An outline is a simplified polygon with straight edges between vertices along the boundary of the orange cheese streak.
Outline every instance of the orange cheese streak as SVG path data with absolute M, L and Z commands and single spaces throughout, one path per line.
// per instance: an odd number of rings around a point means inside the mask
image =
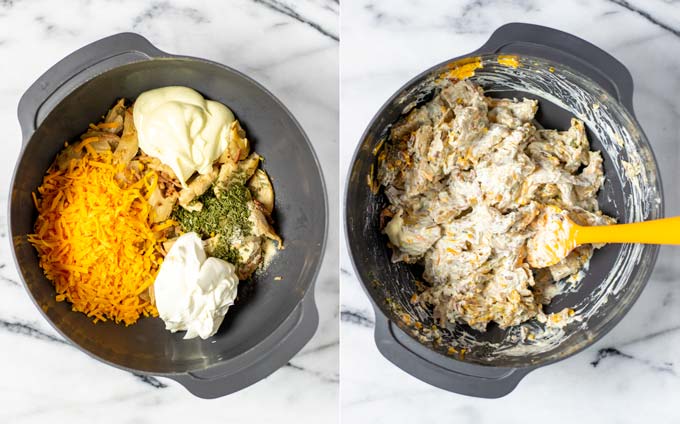
M 515 55 L 499 55 L 497 59 L 498 63 L 502 65 L 507 66 L 514 68 L 521 66 L 517 56 Z
M 483 67 L 482 63 L 481 58 L 477 57 L 473 57 L 475 58 L 464 59 L 449 65 L 450 68 L 451 69 L 439 75 L 440 78 L 446 78 L 462 80 L 470 77 L 475 75 L 475 70 Z
M 67 170 L 60 170 L 53 166 L 47 173 L 38 189 L 42 199 L 33 198 L 39 213 L 35 226 L 35 233 L 27 237 L 40 254 L 40 265 L 54 285 L 57 293 L 56 300 L 72 302 L 72 310 L 84 313 L 96 322 L 109 319 L 131 325 L 141 316 L 157 316 L 158 312 L 151 302 L 140 297 L 152 284 L 162 261 L 159 244 L 164 241 L 153 233 L 166 223 L 157 224 L 155 228 L 151 223 L 151 208 L 147 199 L 156 186 L 157 176 L 152 170 L 135 182 L 121 186 L 114 177 L 126 172 L 124 166 L 113 164 L 112 152 L 97 153 L 86 144 L 87 151 L 81 159 L 72 160 Z

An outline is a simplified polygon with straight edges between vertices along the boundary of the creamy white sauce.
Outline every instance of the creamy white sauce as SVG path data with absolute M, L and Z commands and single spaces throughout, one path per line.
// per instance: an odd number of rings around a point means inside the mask
M 558 262 L 567 255 L 575 246 L 570 239 L 571 223 L 566 212 L 552 205 L 548 205 L 534 222 L 531 226 L 536 229 L 535 235 L 527 241 L 527 255 L 528 261 L 533 267 L 540 268 L 550 266 Z
M 215 334 L 230 306 L 234 304 L 237 293 L 238 279 L 233 265 L 220 259 L 206 256 L 202 241 L 196 233 L 191 232 L 180 236 L 172 246 L 164 260 L 154 283 L 154 291 L 156 303 L 160 318 L 165 322 L 166 329 L 172 332 L 187 331 L 183 339 L 190 339 L 198 336 L 205 339 Z
M 401 234 L 403 226 L 403 220 L 401 217 L 401 210 L 387 223 L 384 229 L 384 233 L 388 236 L 391 244 L 396 248 L 401 248 L 402 246 L 400 234 Z
M 157 158 L 172 169 L 182 185 L 186 187 L 186 182 L 195 172 L 205 174 L 211 171 L 213 163 L 227 148 L 229 126 L 234 120 L 234 116 L 230 109 L 221 103 L 204 99 L 200 94 L 191 88 L 178 86 L 169 86 L 144 92 L 137 99 L 134 105 L 134 123 L 138 134 L 139 146 L 146 154 Z
M 583 123 L 574 119 L 568 131 L 538 129 L 533 124 L 537 108 L 537 101 L 487 98 L 480 89 L 467 81 L 444 83 L 432 100 L 412 110 L 392 127 L 378 176 L 390 203 L 387 211 L 392 217 L 384 229 L 393 249 L 393 261 L 418 262 L 424 266 L 423 279 L 433 285 L 419 295 L 419 300 L 433 307 L 433 316 L 443 327 L 448 323 L 465 323 L 479 331 L 485 331 L 489 322 L 495 322 L 503 329 L 519 325 L 534 318 L 544 318 L 553 324 L 567 322 L 562 315 L 544 315 L 543 308 L 558 291 L 554 282 L 578 273 L 590 257 L 593 248 L 586 246 L 569 254 L 545 250 L 545 245 L 554 245 L 563 228 L 548 227 L 540 244 L 528 252 L 535 260 L 546 254 L 564 258 L 550 267 L 539 266 L 532 268 L 527 261 L 527 240 L 531 240 L 537 229 L 531 225 L 544 210 L 556 205 L 573 215 L 573 220 L 582 225 L 604 224 L 614 220 L 599 213 L 596 196 L 603 182 L 602 160 L 599 153 L 591 151 Z

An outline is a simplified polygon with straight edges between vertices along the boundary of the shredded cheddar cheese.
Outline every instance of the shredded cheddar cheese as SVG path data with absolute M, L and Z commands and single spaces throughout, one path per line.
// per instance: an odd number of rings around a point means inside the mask
M 474 57 L 472 58 L 467 58 L 449 65 L 448 66 L 449 70 L 439 75 L 439 78 L 445 78 L 461 80 L 466 79 L 470 77 L 475 75 L 475 69 L 484 68 L 480 57 Z
M 517 56 L 515 55 L 499 55 L 497 59 L 498 63 L 502 65 L 514 68 L 521 66 Z
M 69 301 L 74 311 L 83 312 L 95 322 L 110 320 L 131 325 L 141 316 L 158 316 L 157 310 L 147 296 L 143 295 L 152 284 L 162 261 L 160 230 L 167 227 L 167 223 L 152 224 L 152 210 L 148 200 L 156 185 L 158 175 L 151 171 L 136 177 L 126 170 L 123 165 L 114 165 L 111 151 L 97 153 L 85 141 L 82 159 L 72 159 L 67 169 L 50 168 L 38 190 L 40 197 L 32 196 L 39 213 L 35 226 L 35 233 L 27 237 L 40 254 L 40 265 L 55 286 L 57 301 Z M 119 184 L 120 175 L 125 175 L 127 183 Z

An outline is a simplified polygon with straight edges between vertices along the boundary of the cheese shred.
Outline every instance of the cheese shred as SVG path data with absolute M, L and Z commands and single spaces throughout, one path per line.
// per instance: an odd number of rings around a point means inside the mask
M 152 209 L 148 200 L 157 183 L 157 174 L 152 171 L 136 175 L 113 162 L 113 154 L 109 151 L 98 153 L 84 142 L 85 148 L 81 159 L 72 159 L 67 169 L 61 170 L 54 166 L 48 170 L 38 191 L 41 197 L 32 196 L 39 213 L 35 226 L 35 233 L 28 236 L 28 240 L 39 252 L 41 266 L 56 288 L 56 301 L 69 301 L 72 305 L 72 310 L 84 313 L 96 322 L 110 320 L 127 325 L 133 324 L 142 316 L 157 316 L 158 312 L 147 294 L 147 290 L 153 283 L 162 260 L 161 243 L 166 240 L 158 230 L 167 226 L 162 223 L 152 225 Z

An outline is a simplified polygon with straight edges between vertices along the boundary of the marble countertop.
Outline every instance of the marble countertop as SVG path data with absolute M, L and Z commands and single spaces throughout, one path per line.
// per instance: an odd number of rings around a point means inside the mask
M 340 183 L 343 188 L 350 159 L 362 133 L 374 113 L 403 83 L 435 63 L 471 52 L 484 43 L 494 29 L 508 22 L 527 22 L 551 26 L 579 36 L 610 52 L 627 66 L 635 80 L 635 107 L 637 116 L 655 150 L 665 185 L 667 215 L 680 215 L 680 166 L 680 58 L 676 53 L 680 51 L 680 2 L 671 0 L 587 0 L 550 2 L 534 0 L 388 1 L 344 1 L 341 24 L 341 152 Z M 392 365 L 379 354 L 373 340 L 373 311 L 355 276 L 343 240 L 341 240 L 341 400 L 343 421 L 355 423 L 429 422 L 486 423 L 568 422 L 664 423 L 680 421 L 680 409 L 676 407 L 680 389 L 680 248 L 663 248 L 652 278 L 641 297 L 623 321 L 603 339 L 576 356 L 530 373 L 509 396 L 496 400 L 477 399 L 441 391 L 414 378 Z
M 0 375 L 0 423 L 86 422 L 109 423 L 193 422 L 208 423 L 297 422 L 335 422 L 337 415 L 338 381 L 338 258 L 338 197 L 330 195 L 330 235 L 325 260 L 316 287 L 316 298 L 320 313 L 320 326 L 314 338 L 290 363 L 261 382 L 228 397 L 210 401 L 195 398 L 175 382 L 160 378 L 144 378 L 103 365 L 63 341 L 41 316 L 21 286 L 12 258 L 7 237 L 7 197 L 12 170 L 20 148 L 21 138 L 15 110 L 20 96 L 42 72 L 72 51 L 105 36 L 124 31 L 138 32 L 164 51 L 210 59 L 234 67 L 262 83 L 289 107 L 311 138 L 322 165 L 329 193 L 338 192 L 338 2 L 333 0 L 310 0 L 298 3 L 269 0 L 208 1 L 172 0 L 159 1 L 107 0 L 57 2 L 45 0 L 0 0 L 0 126 L 3 134 L 0 146 L 0 238 Z

